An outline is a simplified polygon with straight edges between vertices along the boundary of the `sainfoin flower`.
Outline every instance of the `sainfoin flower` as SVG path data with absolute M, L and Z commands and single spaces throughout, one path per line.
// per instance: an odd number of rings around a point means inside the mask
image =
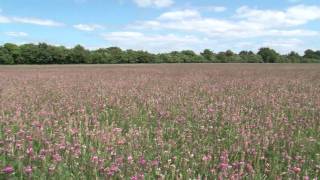
M 301 168 L 297 167 L 293 167 L 292 170 L 292 171 L 297 174 L 301 172 Z
M 129 163 L 132 163 L 133 162 L 133 158 L 130 154 L 130 157 L 129 155 L 127 159 Z
M 24 172 L 27 174 L 31 174 L 32 172 L 32 167 L 30 166 L 28 166 L 24 168 Z
M 3 168 L 2 171 L 2 172 L 6 174 L 10 174 L 14 172 L 14 168 L 11 166 L 7 166 Z
M 54 161 L 57 162 L 58 162 L 62 161 L 62 157 L 58 154 L 55 154 L 52 156 Z
M 143 156 L 141 158 L 140 156 L 139 163 L 139 164 L 143 166 L 146 165 L 147 162 L 146 161 Z
M 212 158 L 212 156 L 210 155 L 204 155 L 202 158 L 202 160 L 206 162 L 211 160 Z

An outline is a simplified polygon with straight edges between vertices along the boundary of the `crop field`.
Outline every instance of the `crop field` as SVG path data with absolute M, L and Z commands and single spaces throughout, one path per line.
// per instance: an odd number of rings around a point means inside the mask
M 0 66 L 0 179 L 129 179 L 133 180 L 148 179 L 304 179 L 317 179 L 320 175 L 320 65 L 314 64 L 174 64 L 145 65 L 63 65 L 41 66 Z

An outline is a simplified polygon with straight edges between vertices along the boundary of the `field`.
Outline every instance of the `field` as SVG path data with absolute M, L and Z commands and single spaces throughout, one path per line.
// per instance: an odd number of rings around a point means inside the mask
M 32 66 L 0 66 L 0 179 L 140 179 L 298 179 L 312 179 L 320 176 L 320 65 L 312 64 L 262 64 L 164 64 L 160 65 L 76 65 Z

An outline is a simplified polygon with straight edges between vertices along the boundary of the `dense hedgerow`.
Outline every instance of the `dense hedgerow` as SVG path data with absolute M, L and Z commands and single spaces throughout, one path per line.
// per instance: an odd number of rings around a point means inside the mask
M 304 55 L 302 56 L 295 52 L 292 52 L 286 55 L 281 55 L 274 50 L 269 48 L 262 48 L 256 53 L 249 51 L 242 51 L 238 54 L 229 50 L 225 52 L 214 53 L 208 49 L 205 50 L 199 54 L 197 54 L 191 50 L 178 51 L 174 51 L 170 53 L 153 54 L 145 51 L 123 50 L 117 47 L 103 48 L 90 51 L 79 45 L 78 45 L 71 49 L 68 49 L 62 46 L 52 46 L 45 43 L 33 44 L 26 44 L 18 46 L 14 44 L 8 43 L 0 47 L 0 64 L 109 64 L 132 63 L 320 63 L 320 51 L 306 50 Z

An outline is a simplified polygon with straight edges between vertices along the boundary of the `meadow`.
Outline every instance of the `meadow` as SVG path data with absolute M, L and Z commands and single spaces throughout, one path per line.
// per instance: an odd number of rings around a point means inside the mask
M 148 179 L 310 179 L 317 179 L 320 175 L 320 65 L 316 64 L 164 64 L 158 65 L 142 64 L 140 65 L 69 65 L 27 66 L 0 66 L 0 179 L 129 179 L 133 180 Z

